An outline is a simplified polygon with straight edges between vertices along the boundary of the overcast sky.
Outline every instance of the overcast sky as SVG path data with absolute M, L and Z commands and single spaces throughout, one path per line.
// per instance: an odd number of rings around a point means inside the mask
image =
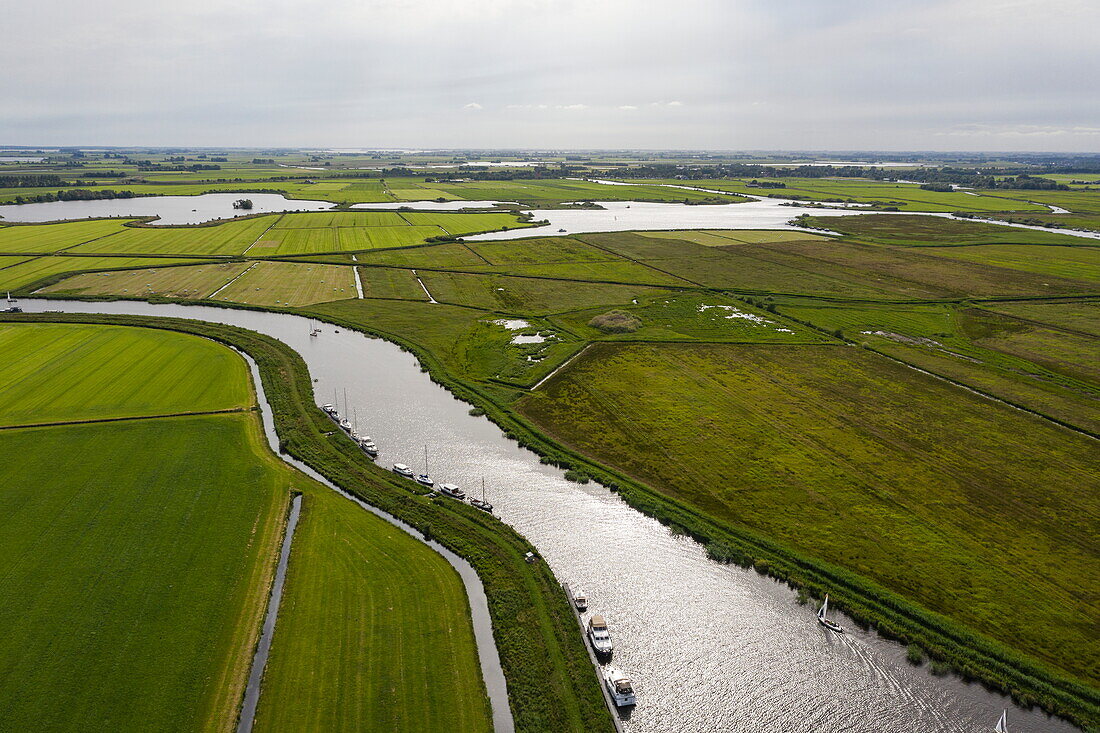
M 0 145 L 194 145 L 443 148 L 571 148 L 1100 151 L 1100 0 L 186 0 L 0 0 Z

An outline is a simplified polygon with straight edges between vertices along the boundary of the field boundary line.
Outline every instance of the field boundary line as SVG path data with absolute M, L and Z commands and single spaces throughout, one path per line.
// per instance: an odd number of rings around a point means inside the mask
M 254 410 L 255 406 L 246 408 L 229 408 L 217 410 L 171 413 L 137 416 L 130 416 L 49 422 L 14 425 L 6 425 L 0 426 L 0 430 L 12 430 L 30 428 L 55 427 L 133 421 L 151 419 L 230 414 L 250 412 Z
M 259 262 L 254 262 L 212 293 L 203 299 L 211 299 L 249 271 L 259 264 Z
M 285 216 L 285 214 L 281 214 L 262 232 L 256 238 L 241 254 L 242 257 L 247 254 L 249 250 L 257 244 L 271 229 L 275 227 L 278 222 Z
M 364 299 L 364 293 L 360 277 L 359 268 L 357 267 L 353 267 L 353 272 L 356 290 L 358 299 Z

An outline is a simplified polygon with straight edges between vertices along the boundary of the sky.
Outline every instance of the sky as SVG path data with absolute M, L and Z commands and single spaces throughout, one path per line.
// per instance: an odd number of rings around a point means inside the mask
M 4 28 L 0 54 L 0 145 L 55 145 L 563 149 L 1100 151 L 1100 0 L 268 0 L 0 0 Z

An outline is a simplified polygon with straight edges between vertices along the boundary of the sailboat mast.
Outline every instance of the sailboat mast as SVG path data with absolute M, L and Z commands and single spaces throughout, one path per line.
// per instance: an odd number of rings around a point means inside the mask
M 425 469 L 425 474 L 428 474 L 428 449 L 426 444 L 424 447 Z

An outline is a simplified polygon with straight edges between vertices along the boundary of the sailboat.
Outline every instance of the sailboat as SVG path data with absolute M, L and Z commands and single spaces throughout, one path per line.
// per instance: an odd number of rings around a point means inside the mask
M 315 327 L 312 321 L 308 321 L 309 337 L 315 337 L 319 335 L 320 329 Z
M 817 614 L 817 619 L 822 626 L 837 633 L 844 633 L 842 627 L 836 622 L 831 620 L 827 617 L 829 596 L 826 594 L 824 602 Z
M 347 404 L 347 400 L 346 387 L 343 391 L 344 401 L 344 411 L 345 417 L 342 417 L 339 421 L 339 426 L 344 430 L 351 433 L 351 424 L 346 416 L 348 409 Z
M 481 480 L 482 494 L 481 499 L 473 498 L 469 500 L 469 503 L 476 508 L 489 513 L 492 513 L 493 507 L 485 498 L 485 487 L 484 476 Z
M 434 482 L 430 477 L 428 473 L 428 450 L 426 444 L 424 448 L 425 465 L 425 469 L 424 473 L 417 475 L 415 479 L 418 483 L 424 486 L 430 487 L 434 486 Z
M 1004 710 L 995 727 L 994 730 L 997 733 L 1008 733 L 1007 720 L 1007 710 Z

